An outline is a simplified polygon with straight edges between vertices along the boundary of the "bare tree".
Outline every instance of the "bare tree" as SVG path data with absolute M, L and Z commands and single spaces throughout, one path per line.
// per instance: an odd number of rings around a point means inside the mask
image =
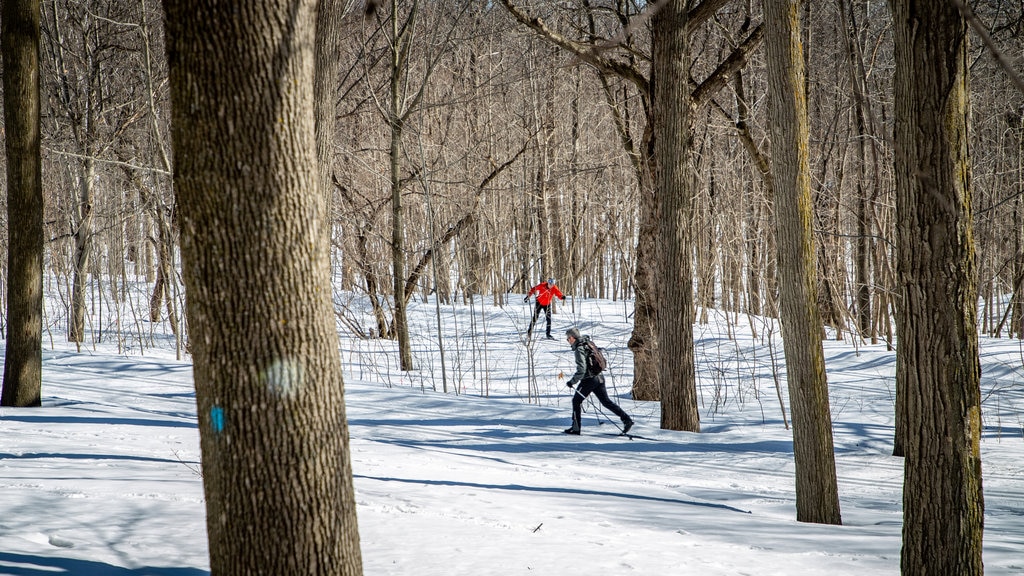
M 357 575 L 362 573 L 340 362 L 331 299 L 329 249 L 322 228 L 329 225 L 324 196 L 319 193 L 313 95 L 316 1 L 310 0 L 251 1 L 227 5 L 169 0 L 165 4 L 173 111 L 172 130 L 188 321 L 191 329 L 212 574 L 292 574 Z
M 5 142 L 7 165 L 8 255 L 7 284 L 7 337 L 1 406 L 39 406 L 41 402 L 42 359 L 41 354 L 42 325 L 44 236 L 43 231 L 43 201 L 40 146 L 40 86 L 39 82 L 40 0 L 9 0 L 3 2 L 0 15 L 0 53 L 3 59 L 3 86 Z
M 943 574 L 982 575 L 983 504 L 980 449 L 981 407 L 977 323 L 977 274 L 973 240 L 971 160 L 968 143 L 969 113 L 967 25 L 954 4 L 945 0 L 921 0 L 913 2 L 891 2 L 895 41 L 895 165 L 897 201 L 898 274 L 902 300 L 897 318 L 898 398 L 897 425 L 902 428 L 905 457 L 903 546 L 900 571 L 907 576 Z
M 381 335 L 393 337 L 398 341 L 400 365 L 403 370 L 413 370 L 413 361 L 407 310 L 408 301 L 416 287 L 413 278 L 420 279 L 423 275 L 407 273 L 410 256 L 418 250 L 412 233 L 430 226 L 419 226 L 426 217 L 423 205 L 413 205 L 407 200 L 426 168 L 411 160 L 406 141 L 413 121 L 428 106 L 424 101 L 433 88 L 433 74 L 452 49 L 460 20 L 473 3 L 463 2 L 447 12 L 417 1 L 407 2 L 392 0 L 384 10 L 382 6 L 373 12 L 372 25 L 365 26 L 359 66 L 363 71 L 357 84 L 365 90 L 366 100 L 374 104 L 379 118 L 383 120 L 387 143 L 386 166 L 381 170 L 388 175 L 390 218 L 389 253 L 391 264 L 391 285 L 393 297 L 393 321 L 389 328 L 382 322 L 384 310 L 379 304 L 374 304 Z M 361 241 L 361 257 L 371 299 L 379 301 L 375 291 L 382 286 L 375 279 L 372 284 L 368 280 L 378 272 L 370 271 L 369 243 Z M 369 218 L 377 218 L 382 205 L 369 192 Z M 357 225 L 369 232 L 371 226 L 364 222 Z M 353 191 L 345 189 L 345 197 L 354 199 Z
M 108 232 L 123 219 L 123 198 L 119 184 L 124 171 L 110 155 L 124 156 L 127 134 L 147 115 L 137 55 L 141 53 L 136 17 L 137 5 L 97 0 L 86 2 L 54 0 L 43 5 L 42 61 L 47 72 L 41 77 L 47 108 L 43 128 L 48 149 L 57 157 L 55 174 L 63 174 L 63 180 L 50 184 L 62 192 L 54 201 L 55 219 L 62 226 L 57 235 L 62 246 L 54 250 L 54 261 L 61 267 L 70 259 L 71 284 L 69 297 L 68 340 L 80 344 L 85 341 L 90 320 L 98 323 L 95 306 L 89 311 L 89 293 L 101 281 L 113 278 L 100 274 L 105 253 L 94 248 L 97 238 L 113 240 Z M 123 262 L 122 258 L 107 259 L 117 271 Z
M 406 311 L 407 307 L 404 291 L 405 263 L 406 254 L 405 241 L 405 214 L 402 195 L 404 185 L 402 179 L 403 134 L 409 115 L 416 107 L 426 87 L 426 78 L 412 97 L 413 103 L 407 106 L 403 79 L 407 70 L 409 53 L 412 36 L 417 27 L 419 0 L 414 0 L 404 23 L 400 21 L 398 0 L 392 0 L 391 8 L 389 44 L 390 48 L 390 76 L 387 106 L 384 113 L 390 130 L 389 169 L 390 177 L 392 232 L 391 245 L 393 274 L 394 316 L 393 330 L 399 345 L 400 368 L 404 370 L 413 370 L 409 328 Z
M 796 470 L 797 520 L 840 525 L 841 521 L 824 357 L 821 341 L 822 325 L 817 303 L 817 271 L 811 223 L 812 209 L 808 152 L 809 138 L 804 72 L 804 58 L 800 45 L 800 2 L 793 0 L 765 0 L 766 45 L 771 118 L 772 168 L 774 176 L 780 295 L 780 314 L 793 421 L 794 455 Z

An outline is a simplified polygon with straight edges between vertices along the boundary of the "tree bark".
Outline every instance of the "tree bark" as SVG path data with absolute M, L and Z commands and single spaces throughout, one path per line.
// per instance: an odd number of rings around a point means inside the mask
M 817 270 L 811 225 L 813 218 L 808 150 L 809 138 L 803 55 L 800 46 L 800 2 L 793 0 L 765 0 L 766 43 L 774 183 L 781 321 L 792 415 L 798 521 L 832 524 L 841 524 L 827 383 L 821 338 L 822 326 L 817 297 Z
M 967 28 L 955 5 L 944 0 L 891 1 L 894 22 L 895 72 L 895 155 L 898 273 L 902 301 L 897 319 L 897 392 L 902 403 L 905 459 L 903 545 L 900 572 L 906 576 L 950 574 L 982 575 L 983 504 L 980 447 L 980 370 L 977 328 L 977 281 L 972 224 L 971 161 L 968 148 L 969 112 Z
M 7 166 L 8 256 L 7 293 L 7 336 L 1 405 L 24 407 L 41 405 L 41 367 L 44 241 L 40 141 L 40 97 L 39 58 L 41 10 L 39 0 L 8 0 L 2 3 L 0 46 L 3 62 L 4 123 Z
M 320 0 L 317 16 L 315 53 L 316 65 L 314 89 L 315 124 L 320 191 L 323 195 L 328 214 L 332 214 L 333 166 L 337 105 L 339 94 L 339 79 L 342 61 L 340 57 L 342 20 L 350 8 L 352 0 Z M 331 227 L 326 227 L 324 231 L 330 241 Z
M 392 12 L 390 86 L 388 117 L 390 132 L 390 147 L 389 151 L 391 192 L 392 224 L 392 243 L 394 318 L 393 330 L 399 346 L 400 368 L 405 371 L 413 370 L 410 335 L 406 316 L 407 300 L 404 296 L 405 258 L 405 232 L 404 207 L 402 201 L 401 160 L 405 115 L 401 109 L 402 93 L 401 95 L 402 76 L 406 61 L 408 37 L 406 33 L 414 28 L 415 12 L 415 4 L 409 19 L 403 27 L 398 25 L 398 0 L 392 0 L 391 5 Z
M 1014 255 L 1012 281 L 1012 293 L 1010 305 L 1012 309 L 1010 313 L 1010 331 L 1011 338 L 1014 334 L 1019 339 L 1024 339 L 1024 241 L 1024 234 L 1021 211 L 1023 207 L 1019 195 L 1014 207 L 1012 226 L 1014 241 Z
M 657 401 L 661 399 L 658 357 L 659 353 L 658 320 L 659 285 L 657 238 L 657 197 L 649 177 L 641 180 L 639 186 L 639 219 L 633 280 L 634 288 L 634 307 L 633 330 L 627 344 L 633 354 L 634 372 L 632 395 L 635 400 L 646 401 Z M 652 157 L 648 156 L 650 171 L 654 170 Z
M 85 142 L 86 151 L 79 182 L 77 210 L 77 228 L 74 234 L 75 242 L 71 314 L 68 336 L 68 341 L 80 344 L 85 341 L 86 292 L 92 248 L 93 210 L 93 183 L 95 179 L 95 161 L 91 155 L 91 143 Z M 85 122 L 91 125 L 91 111 Z M 87 128 L 87 134 L 92 134 L 92 130 Z
M 340 362 L 331 296 L 329 250 L 322 228 L 329 225 L 319 184 L 313 109 L 315 0 L 253 0 L 223 4 L 186 0 L 165 1 L 176 186 L 201 443 L 211 574 L 271 574 L 358 575 L 362 573 Z
M 661 428 L 699 432 L 700 425 L 696 393 L 693 342 L 693 290 L 691 217 L 693 201 L 689 166 L 692 137 L 689 74 L 689 63 L 686 0 L 667 0 L 653 17 L 652 42 L 652 95 L 656 196 L 660 215 L 658 230 L 663 297 L 657 317 L 659 336 L 658 372 L 661 395 Z

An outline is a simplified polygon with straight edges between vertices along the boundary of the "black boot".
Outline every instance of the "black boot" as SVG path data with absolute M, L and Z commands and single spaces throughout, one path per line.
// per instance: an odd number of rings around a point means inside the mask
M 622 433 L 624 434 L 628 433 L 634 424 L 633 420 L 629 418 L 626 418 L 623 422 L 623 428 Z
M 580 435 L 580 428 L 574 426 L 564 430 L 564 433 L 574 435 Z

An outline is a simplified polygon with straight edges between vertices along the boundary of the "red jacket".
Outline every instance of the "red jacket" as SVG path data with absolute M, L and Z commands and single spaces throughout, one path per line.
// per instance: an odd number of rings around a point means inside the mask
M 566 298 L 560 291 L 556 285 L 552 285 L 549 287 L 547 282 L 542 282 L 531 289 L 527 295 L 527 299 L 536 292 L 537 296 L 537 303 L 542 306 L 547 306 L 550 304 L 553 297 L 557 297 L 563 300 Z

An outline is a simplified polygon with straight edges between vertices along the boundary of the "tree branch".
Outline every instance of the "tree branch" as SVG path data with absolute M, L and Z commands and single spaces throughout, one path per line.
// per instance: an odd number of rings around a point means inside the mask
M 404 296 L 406 303 L 410 299 L 420 278 L 432 259 L 434 251 L 448 242 L 459 234 L 476 219 L 476 209 L 480 202 L 482 195 L 488 184 L 516 161 L 529 148 L 529 139 L 515 155 L 499 166 L 495 166 L 491 172 L 483 179 L 477 189 L 473 205 L 461 219 L 449 228 L 435 244 L 423 254 L 415 267 L 406 280 L 404 290 Z
M 984 44 L 993 55 L 997 62 L 1020 92 L 1024 94 L 1024 80 L 1014 69 L 1014 63 L 1002 52 L 998 48 L 988 31 L 987 27 L 983 24 L 970 6 L 958 0 L 953 0 L 953 3 L 970 26 L 981 39 Z
M 693 108 L 699 108 L 708 102 L 717 92 L 721 90 L 732 76 L 746 65 L 750 54 L 762 43 L 764 35 L 764 24 L 760 23 L 740 45 L 736 47 L 726 60 L 721 63 L 712 74 L 697 86 L 691 94 Z
M 631 65 L 623 62 L 602 56 L 593 44 L 571 40 L 551 29 L 538 17 L 530 17 L 512 4 L 511 0 L 500 0 L 509 12 L 517 21 L 531 29 L 550 42 L 567 51 L 586 63 L 605 73 L 613 74 L 633 83 L 645 94 L 648 90 L 648 79 L 637 69 Z

